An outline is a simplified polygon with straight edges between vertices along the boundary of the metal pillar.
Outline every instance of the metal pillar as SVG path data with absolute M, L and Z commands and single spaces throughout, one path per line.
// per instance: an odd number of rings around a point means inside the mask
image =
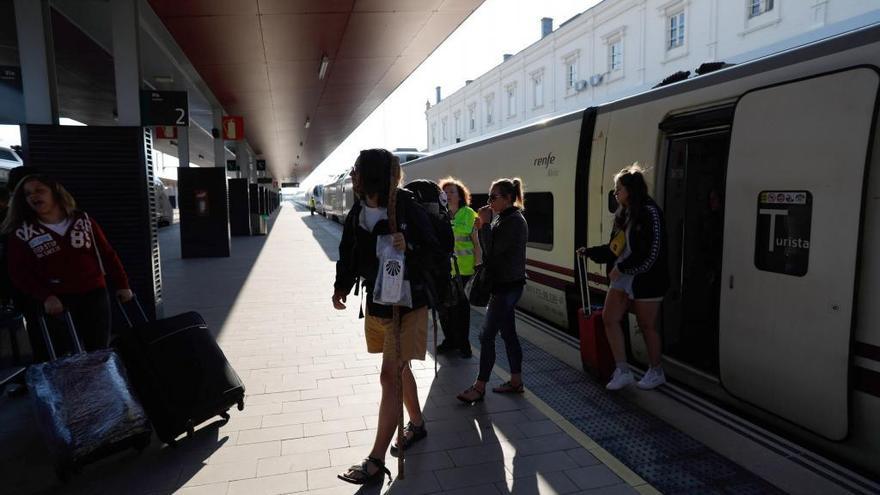
M 138 8 L 136 0 L 113 0 L 111 4 L 112 12 L 113 55 L 115 76 L 116 102 L 118 119 L 118 126 L 141 126 L 140 103 L 141 72 L 140 65 Z
M 26 124 L 58 124 L 58 98 L 51 16 L 48 0 L 14 0 L 14 5 L 24 98 Z
M 188 126 L 178 126 L 178 139 L 177 139 L 179 167 L 183 168 L 190 167 L 189 137 Z
M 220 108 L 213 108 L 213 128 L 217 130 L 217 134 L 214 138 L 213 142 L 214 158 L 214 167 L 222 167 L 225 169 L 226 164 L 225 151 L 222 128 L 222 124 L 223 110 Z

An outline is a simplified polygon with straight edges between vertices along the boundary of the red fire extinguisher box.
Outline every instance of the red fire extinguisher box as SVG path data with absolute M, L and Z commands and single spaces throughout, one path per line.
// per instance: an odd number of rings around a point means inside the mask
M 226 169 L 218 167 L 210 168 L 179 168 L 178 173 L 178 189 L 180 214 L 181 254 L 183 258 L 204 257 L 230 257 L 230 236 Z

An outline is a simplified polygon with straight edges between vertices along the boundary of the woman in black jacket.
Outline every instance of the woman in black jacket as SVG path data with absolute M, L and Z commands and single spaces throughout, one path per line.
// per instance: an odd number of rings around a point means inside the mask
M 485 388 L 495 363 L 495 339 L 499 332 L 504 341 L 510 367 L 511 377 L 509 381 L 492 389 L 497 393 L 523 393 L 523 385 L 521 373 L 522 351 L 515 327 L 515 307 L 522 294 L 526 281 L 525 263 L 528 234 L 528 225 L 522 213 L 524 205 L 522 181 L 518 178 L 496 180 L 490 188 L 489 205 L 482 207 L 478 214 L 479 238 L 482 249 L 482 261 L 491 281 L 491 294 L 480 338 L 481 350 L 479 374 L 473 385 L 457 396 L 459 400 L 469 403 L 482 400 L 485 394 Z
M 636 164 L 620 171 L 615 177 L 615 197 L 619 206 L 615 214 L 614 223 L 609 244 L 578 250 L 597 263 L 614 264 L 609 274 L 610 287 L 606 297 L 603 315 L 606 334 L 617 365 L 616 369 L 606 388 L 610 390 L 618 390 L 633 383 L 634 379 L 626 361 L 625 344 L 621 322 L 630 306 L 635 313 L 648 350 L 650 368 L 638 383 L 641 389 L 653 389 L 665 383 L 665 375 L 661 366 L 661 341 L 656 327 L 661 304 L 669 286 L 666 234 L 662 211 L 648 194 L 643 170 Z

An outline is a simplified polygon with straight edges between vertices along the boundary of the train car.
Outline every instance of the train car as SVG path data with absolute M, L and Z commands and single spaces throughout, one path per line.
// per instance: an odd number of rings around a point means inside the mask
M 528 284 L 519 308 L 554 325 L 556 331 L 575 335 L 574 314 L 578 284 L 587 284 L 600 300 L 607 287 L 606 267 L 591 263 L 587 281 L 576 278 L 574 249 L 607 242 L 612 223 L 614 173 L 636 161 L 647 168 L 650 191 L 664 210 L 668 233 L 672 286 L 663 304 L 661 332 L 667 376 L 722 404 L 812 448 L 872 474 L 880 475 L 880 304 L 880 161 L 877 113 L 880 84 L 880 24 L 873 25 L 830 38 L 478 141 L 462 144 L 405 166 L 407 179 L 458 176 L 475 192 L 475 207 L 484 203 L 492 179 L 515 176 L 524 178 L 530 235 L 527 253 Z M 647 361 L 637 325 L 630 316 L 627 345 L 632 360 L 643 365 Z

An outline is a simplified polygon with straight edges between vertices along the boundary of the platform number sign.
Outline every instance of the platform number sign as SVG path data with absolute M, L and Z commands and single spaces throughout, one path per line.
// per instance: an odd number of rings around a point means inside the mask
M 756 235 L 754 264 L 760 270 L 795 276 L 803 276 L 808 272 L 812 208 L 812 194 L 808 191 L 761 191 L 758 196 L 758 204 L 756 224 Z
M 259 171 L 265 171 L 266 169 L 266 160 L 264 159 L 257 159 L 256 162 L 256 170 Z
M 143 90 L 140 93 L 141 118 L 142 126 L 188 126 L 189 119 L 188 114 L 188 99 L 186 91 L 165 91 Z
M 230 159 L 226 161 L 226 165 L 227 171 L 239 171 L 240 169 L 239 167 L 236 159 Z

